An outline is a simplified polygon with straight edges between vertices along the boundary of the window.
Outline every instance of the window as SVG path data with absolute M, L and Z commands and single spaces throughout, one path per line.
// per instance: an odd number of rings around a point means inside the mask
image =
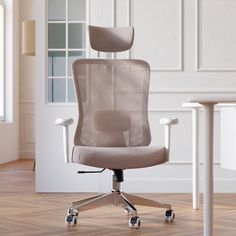
M 3 121 L 4 119 L 4 36 L 5 38 L 4 29 L 4 5 L 2 0 L 0 0 L 0 121 Z
M 48 0 L 48 84 L 48 103 L 73 103 L 76 101 L 72 78 L 71 67 L 74 60 L 81 58 L 85 58 L 87 51 L 86 16 L 87 0 Z

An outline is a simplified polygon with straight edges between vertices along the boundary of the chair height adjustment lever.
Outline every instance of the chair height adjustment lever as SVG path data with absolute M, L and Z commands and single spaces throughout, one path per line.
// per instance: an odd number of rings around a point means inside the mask
M 79 171 L 76 173 L 81 174 L 94 173 L 102 173 L 106 168 L 101 169 L 103 170 L 97 171 Z

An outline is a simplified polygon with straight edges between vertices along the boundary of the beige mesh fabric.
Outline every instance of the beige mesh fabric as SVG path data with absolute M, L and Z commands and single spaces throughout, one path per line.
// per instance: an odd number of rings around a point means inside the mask
M 91 25 L 87 28 L 89 28 L 90 42 L 91 47 L 95 50 L 105 52 L 117 52 L 124 51 L 130 49 L 133 43 L 134 35 L 134 28 L 132 27 L 103 27 L 91 26 Z
M 73 73 L 79 108 L 79 120 L 73 143 L 77 146 L 108 147 L 126 147 L 145 146 L 149 144 L 151 139 L 147 111 L 149 80 L 150 71 L 149 66 L 146 62 L 139 60 L 117 60 L 95 59 L 80 59 L 73 62 Z

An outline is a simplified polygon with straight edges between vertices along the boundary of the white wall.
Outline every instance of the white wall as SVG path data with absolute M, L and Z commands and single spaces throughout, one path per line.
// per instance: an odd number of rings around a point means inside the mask
M 3 163 L 15 160 L 19 158 L 19 0 L 5 0 L 6 20 L 7 24 L 5 29 L 6 31 L 6 39 L 5 41 L 6 45 L 5 49 L 6 63 L 5 79 L 6 89 L 6 122 L 0 122 L 0 164 Z
M 236 92 L 236 82 L 235 78 L 236 66 L 236 49 L 235 42 L 236 30 L 234 26 L 236 6 L 236 1 L 208 0 L 193 0 L 189 1 L 179 0 L 118 0 L 117 5 L 117 25 L 123 25 L 130 21 L 135 28 L 135 39 L 133 48 L 130 54 L 132 58 L 139 58 L 147 60 L 151 67 L 151 83 L 150 88 L 149 111 L 153 139 L 152 144 L 163 144 L 163 128 L 159 126 L 159 119 L 166 116 L 179 118 L 180 124 L 173 128 L 171 156 L 170 162 L 164 165 L 138 170 L 125 171 L 126 182 L 122 188 L 129 191 L 140 192 L 191 192 L 191 186 L 191 112 L 181 106 L 188 96 L 196 94 L 228 94 Z M 45 11 L 44 1 L 37 0 L 38 18 L 38 57 L 36 103 L 36 146 L 37 164 L 36 187 L 37 191 L 102 191 L 109 190 L 110 186 L 109 172 L 96 176 L 78 176 L 76 172 L 81 166 L 74 164 L 64 164 L 63 159 L 61 130 L 55 127 L 54 122 L 55 118 L 61 116 L 68 117 L 77 115 L 76 106 L 48 106 L 44 101 L 46 77 L 45 48 L 46 44 L 45 25 Z M 220 169 L 219 160 L 219 111 L 215 111 L 215 162 L 214 166 L 215 172 L 215 192 L 236 192 L 236 172 L 229 171 Z M 90 0 L 90 24 L 111 26 L 111 11 L 112 7 L 111 0 Z M 131 10 L 127 11 L 129 4 L 131 4 Z
M 22 56 L 21 54 L 20 59 L 20 158 L 23 159 L 35 158 L 35 91 L 36 69 L 36 60 L 34 56 Z M 20 0 L 20 22 L 27 20 L 36 20 L 36 7 L 35 0 Z

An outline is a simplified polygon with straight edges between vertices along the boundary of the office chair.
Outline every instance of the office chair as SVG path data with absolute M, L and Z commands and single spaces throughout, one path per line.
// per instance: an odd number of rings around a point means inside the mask
M 68 126 L 73 123 L 73 119 L 57 119 L 55 124 L 63 126 L 64 134 L 64 154 L 66 162 L 71 162 L 99 168 L 108 169 L 113 171 L 113 185 L 111 193 L 103 194 L 73 202 L 72 207 L 68 209 L 67 215 L 65 219 L 66 224 L 74 226 L 77 224 L 77 219 L 80 212 L 109 204 L 123 207 L 127 213 L 131 215 L 129 222 L 130 228 L 139 228 L 141 223 L 140 219 L 137 214 L 136 205 L 140 205 L 167 209 L 165 216 L 166 221 L 174 222 L 175 214 L 170 204 L 160 203 L 156 201 L 122 192 L 120 185 L 123 180 L 123 173 L 125 169 L 142 168 L 157 165 L 168 162 L 169 158 L 170 136 L 170 129 L 171 125 L 179 123 L 177 119 L 171 119 L 165 118 L 160 121 L 165 127 L 165 145 L 160 147 L 153 146 L 149 146 L 151 139 L 148 118 L 148 97 L 150 68 L 147 62 L 141 60 L 127 59 L 78 59 L 73 64 L 73 75 L 77 96 L 79 115 L 78 123 L 74 138 L 74 145 L 71 158 L 69 157 L 68 132 Z M 101 52 L 118 52 L 130 49 L 133 43 L 134 31 L 133 27 L 102 28 L 104 27 L 89 26 L 90 42 L 92 48 Z M 87 173 L 82 171 L 78 173 Z

